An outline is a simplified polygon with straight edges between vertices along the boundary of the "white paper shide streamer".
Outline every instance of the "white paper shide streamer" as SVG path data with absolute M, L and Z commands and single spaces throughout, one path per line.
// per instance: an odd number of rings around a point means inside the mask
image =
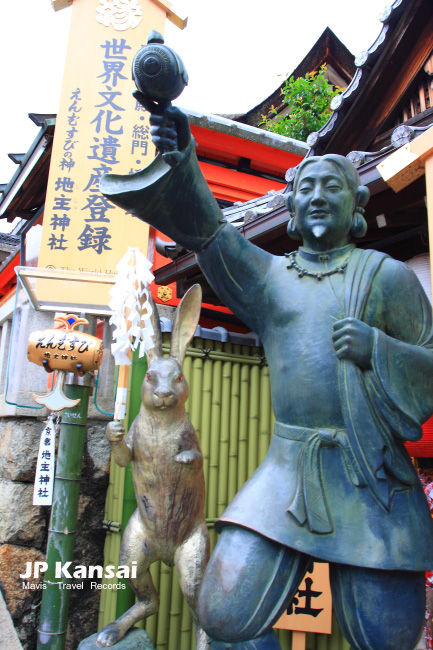
M 54 414 L 51 414 L 46 421 L 46 425 L 42 432 L 41 437 L 37 462 L 34 488 L 33 499 L 33 505 L 52 505 L 54 478 L 56 427 L 54 419 Z
M 111 349 L 116 365 L 130 365 L 131 361 L 128 356 L 128 351 L 138 349 L 140 358 L 144 356 L 145 351 L 154 347 L 153 337 L 154 332 L 151 320 L 152 309 L 149 299 L 149 286 L 154 277 L 150 270 L 152 265 L 138 248 L 129 248 L 118 264 L 116 282 L 110 291 L 111 299 L 109 306 L 113 313 L 109 323 L 115 326 L 112 338 L 116 341 L 112 344 Z

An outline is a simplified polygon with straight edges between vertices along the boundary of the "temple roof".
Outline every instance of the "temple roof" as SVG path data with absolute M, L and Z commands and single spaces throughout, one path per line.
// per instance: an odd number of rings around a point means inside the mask
M 292 77 L 296 78 L 305 76 L 308 72 L 317 71 L 323 64 L 327 64 L 327 76 L 334 85 L 345 87 L 349 84 L 355 72 L 354 56 L 338 38 L 331 29 L 327 27 L 305 57 L 287 77 Z M 273 105 L 278 113 L 287 108 L 282 101 L 282 92 L 283 83 L 267 98 L 244 114 L 233 116 L 236 121 L 254 126 L 258 126 L 262 120 L 262 115 L 267 115 Z

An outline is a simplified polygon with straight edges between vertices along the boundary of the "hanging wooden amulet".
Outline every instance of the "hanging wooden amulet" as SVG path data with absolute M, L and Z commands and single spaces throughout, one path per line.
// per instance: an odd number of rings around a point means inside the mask
M 62 370 L 68 372 L 76 372 L 78 364 L 81 373 L 98 370 L 102 361 L 103 341 L 89 334 L 77 331 L 66 331 L 62 329 L 49 329 L 31 332 L 28 343 L 28 360 L 38 365 L 45 366 L 50 370 Z

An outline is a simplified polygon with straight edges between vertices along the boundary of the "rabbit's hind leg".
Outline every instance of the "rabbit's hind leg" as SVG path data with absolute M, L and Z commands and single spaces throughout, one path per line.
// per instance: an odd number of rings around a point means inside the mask
M 154 613 L 158 610 L 159 599 L 148 567 L 157 559 L 154 555 L 153 548 L 137 511 L 136 510 L 129 521 L 122 540 L 119 563 L 130 567 L 130 576 L 133 561 L 137 562 L 136 577 L 130 577 L 129 581 L 137 597 L 138 601 L 115 621 L 104 627 L 98 635 L 96 644 L 107 647 L 112 646 L 122 639 L 130 628 L 136 623 Z
M 206 524 L 203 520 L 194 530 L 190 537 L 177 548 L 174 559 L 178 573 L 180 588 L 191 610 L 193 619 L 195 624 L 196 638 L 196 650 L 205 650 L 209 648 L 206 634 L 199 624 L 197 614 L 197 604 L 198 594 L 202 578 L 208 562 L 210 553 L 208 532 Z

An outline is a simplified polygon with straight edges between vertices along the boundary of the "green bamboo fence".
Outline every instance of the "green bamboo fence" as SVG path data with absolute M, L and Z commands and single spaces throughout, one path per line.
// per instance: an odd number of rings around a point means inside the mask
M 204 459 L 204 470 L 206 486 L 206 518 L 213 548 L 216 542 L 215 521 L 265 456 L 273 430 L 274 418 L 271 404 L 269 371 L 260 348 L 195 338 L 187 352 L 183 370 L 190 388 L 186 409 L 199 437 Z M 190 611 L 180 592 L 176 571 L 157 561 L 151 568 L 151 573 L 160 598 L 159 612 L 147 619 L 145 626 L 157 650 L 193 650 L 195 646 L 193 626 Z M 112 462 L 106 517 L 123 523 L 120 503 L 125 487 L 124 471 Z M 350 650 L 334 619 L 332 635 L 307 634 L 307 650 Z M 100 627 L 116 617 L 116 592 L 107 591 L 102 594 L 101 603 L 103 611 L 100 617 Z M 121 534 L 107 532 L 107 555 L 103 562 L 116 564 Z M 279 630 L 278 634 L 283 650 L 291 650 L 291 631 Z M 141 381 L 135 380 L 132 387 L 133 400 L 140 399 Z M 169 334 L 163 334 L 163 346 L 166 354 L 169 349 Z

